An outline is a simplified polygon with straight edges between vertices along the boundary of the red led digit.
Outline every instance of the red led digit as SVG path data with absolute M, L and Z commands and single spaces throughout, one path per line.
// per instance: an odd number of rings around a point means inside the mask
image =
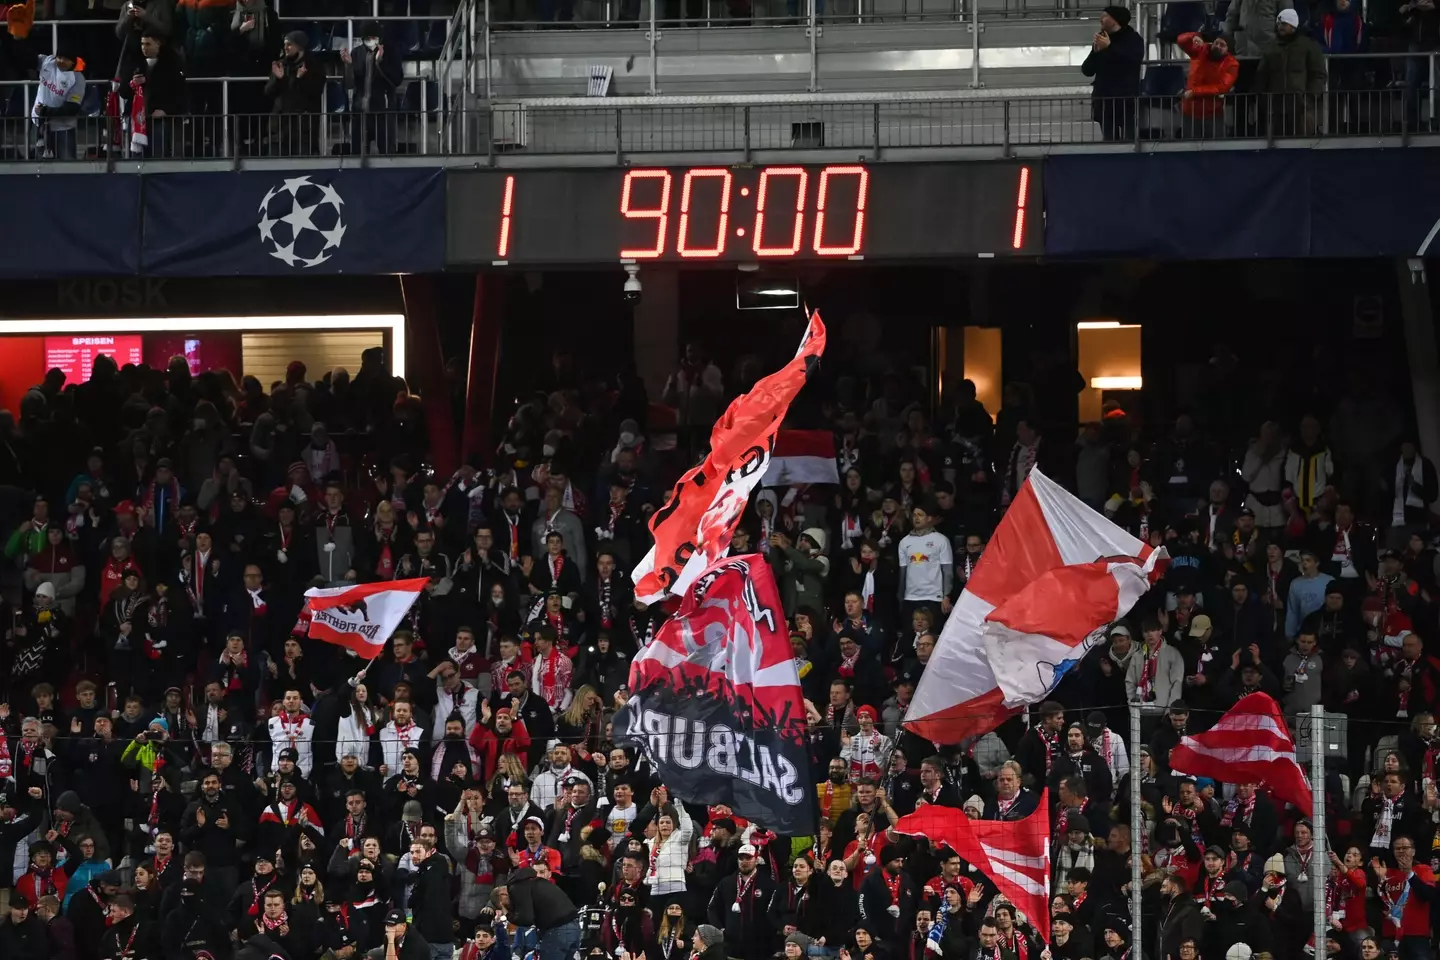
M 666 170 L 637 170 L 628 172 L 624 180 L 620 211 L 628 219 L 651 219 L 657 221 L 654 248 L 622 249 L 619 256 L 624 259 L 652 259 L 660 257 L 664 253 L 672 179 L 670 172 Z M 661 180 L 661 195 L 658 207 L 653 209 L 631 209 L 631 191 L 634 180 Z
M 515 181 L 515 175 L 507 175 L 506 180 L 502 205 L 500 230 L 497 248 L 497 254 L 500 259 L 507 258 L 510 244 L 511 218 Z
M 824 167 L 821 173 L 817 201 L 817 216 L 815 225 L 813 248 L 816 254 L 824 256 L 852 255 L 858 253 L 863 245 L 866 203 L 868 192 L 868 169 L 858 165 Z M 850 243 L 845 246 L 825 246 L 822 239 L 825 225 L 829 183 L 831 176 L 857 176 L 858 186 L 852 233 Z
M 1019 251 L 1022 247 L 1025 233 L 1027 200 L 1028 196 L 1028 184 L 1030 172 L 1028 167 L 1022 165 L 1019 172 L 1019 181 L 1016 202 L 1012 248 Z
M 727 230 L 732 180 L 732 174 L 724 168 L 696 168 L 686 172 L 683 180 L 681 213 L 677 241 L 677 252 L 684 258 L 715 258 L 723 254 L 727 238 Z M 722 182 L 717 233 L 714 246 L 707 248 L 688 248 L 688 237 L 692 181 L 697 178 L 721 178 Z
M 793 256 L 800 250 L 807 195 L 808 173 L 803 167 L 770 167 L 762 171 L 759 182 L 754 226 L 753 251 L 758 256 Z M 767 247 L 763 245 L 763 231 L 765 223 L 768 186 L 768 179 L 772 177 L 794 177 L 797 181 L 797 194 L 790 247 Z

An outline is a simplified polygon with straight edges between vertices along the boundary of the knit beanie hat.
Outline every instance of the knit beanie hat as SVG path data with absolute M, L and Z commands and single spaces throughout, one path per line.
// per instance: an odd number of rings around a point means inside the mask
M 703 924 L 698 926 L 696 932 L 702 944 L 707 948 L 714 946 L 723 942 L 724 934 L 720 928 L 709 924 Z

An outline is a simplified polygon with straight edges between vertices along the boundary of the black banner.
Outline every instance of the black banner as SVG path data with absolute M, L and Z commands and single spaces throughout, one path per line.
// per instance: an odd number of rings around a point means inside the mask
M 784 836 L 804 836 L 813 833 L 813 783 L 809 767 L 805 706 L 787 636 L 778 627 L 785 623 L 772 573 L 762 556 L 723 559 L 704 573 L 686 595 L 676 616 L 662 626 L 654 641 L 633 661 L 630 680 L 631 700 L 613 719 L 615 741 L 644 750 L 675 798 L 698 804 L 727 803 L 736 814 Z

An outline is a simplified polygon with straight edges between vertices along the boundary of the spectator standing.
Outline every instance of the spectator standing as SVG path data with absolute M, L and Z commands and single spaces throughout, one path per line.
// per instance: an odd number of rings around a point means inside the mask
M 231 47 L 229 58 L 230 68 L 236 76 L 262 76 L 266 73 L 278 28 L 274 12 L 267 5 L 267 0 L 237 0 L 233 9 L 229 36 Z M 231 111 L 236 114 L 256 116 L 265 111 L 262 85 L 257 83 L 239 83 L 231 87 Z M 253 422 L 253 416 L 245 421 Z
M 1429 58 L 1413 55 L 1420 52 L 1434 51 L 1440 43 L 1440 20 L 1434 0 L 1410 0 L 1399 7 L 1404 19 L 1407 36 L 1407 48 L 1411 55 L 1405 59 L 1405 77 L 1404 98 L 1405 120 L 1410 130 L 1428 128 L 1428 123 L 1421 125 L 1419 113 L 1419 94 L 1423 77 L 1429 75 Z
M 1182 135 L 1187 139 L 1219 136 L 1224 133 L 1224 97 L 1233 89 L 1239 74 L 1239 62 L 1230 52 L 1228 42 L 1223 36 L 1209 39 L 1196 32 L 1182 34 L 1176 42 L 1191 59 L 1185 92 L 1181 95 Z
M 1278 12 L 1275 27 L 1276 42 L 1263 53 L 1255 78 L 1254 93 L 1264 95 L 1260 101 L 1263 116 L 1268 118 L 1270 134 L 1283 136 L 1314 135 L 1318 130 L 1317 104 L 1325 89 L 1326 73 L 1324 57 L 1319 45 L 1311 38 L 1299 32 L 1299 16 L 1292 8 Z M 1262 519 L 1261 526 L 1272 525 Z
M 342 50 L 341 57 L 346 66 L 347 86 L 351 91 L 351 119 L 350 138 L 352 155 L 367 153 L 373 140 L 375 152 L 382 154 L 392 153 L 395 145 L 400 86 L 403 82 L 403 72 L 400 58 L 392 53 L 388 58 L 380 23 L 372 20 L 363 24 L 361 30 L 362 42 L 352 50 Z
M 38 83 L 35 100 L 31 108 L 31 120 L 40 131 L 46 158 L 74 159 L 76 155 L 76 125 L 87 83 L 78 58 L 63 43 L 54 55 L 40 57 L 38 64 Z
M 318 123 L 325 81 L 324 69 L 308 49 L 309 39 L 303 31 L 296 30 L 285 34 L 281 58 L 272 63 L 270 77 L 265 86 L 265 94 L 273 99 L 272 112 L 278 115 L 279 129 L 278 150 L 280 156 L 285 157 L 315 153 L 318 148 Z
M 1390 548 L 1396 550 L 1404 549 L 1412 532 L 1423 529 L 1429 524 L 1430 507 L 1440 495 L 1440 487 L 1434 465 L 1430 459 L 1420 455 L 1414 440 L 1407 439 L 1400 444 L 1400 457 L 1395 465 L 1390 486 L 1391 496 L 1391 527 L 1386 539 Z
M 1366 88 L 1367 65 L 1364 61 L 1353 59 L 1328 59 L 1331 54 L 1353 54 L 1365 51 L 1369 38 L 1366 24 L 1358 3 L 1353 0 L 1335 0 L 1333 8 L 1324 13 L 1321 19 L 1320 38 L 1329 64 L 1330 112 L 1331 131 L 1340 133 L 1355 132 L 1361 114 L 1359 97 L 1334 97 L 1335 92 L 1362 90 Z
M 1239 58 L 1259 58 L 1275 43 L 1276 36 L 1274 26 L 1280 11 L 1294 8 L 1292 0 L 1232 0 L 1226 12 L 1224 22 L 1224 34 L 1232 39 L 1231 48 Z M 1246 89 L 1254 71 L 1242 64 L 1240 87 Z
M 1252 442 L 1246 452 L 1241 470 L 1242 476 L 1251 489 L 1244 505 L 1253 512 L 1256 526 L 1269 533 L 1277 533 L 1284 523 L 1284 512 L 1281 503 L 1281 491 L 1287 454 L 1280 432 L 1279 423 L 1267 421 L 1261 426 L 1259 438 Z M 1257 75 L 1257 91 L 1262 80 Z
M 229 54 L 232 46 L 230 31 L 236 8 L 235 0 L 176 0 L 174 15 L 175 42 L 184 50 L 186 71 L 191 79 L 226 76 L 229 71 Z M 190 109 L 197 117 L 219 117 L 223 112 L 221 83 L 202 82 L 190 84 Z M 201 137 L 206 132 L 202 126 Z
M 142 58 L 140 43 L 144 32 L 153 30 L 166 39 L 173 37 L 174 5 L 173 0 L 126 0 L 121 4 L 115 30 L 116 36 L 120 41 L 120 52 L 115 74 L 116 79 L 133 76 L 135 63 Z
M 182 63 L 178 54 L 157 30 L 145 30 L 141 40 L 142 58 L 136 64 L 133 82 L 144 88 L 145 105 L 149 118 L 147 125 L 149 139 L 147 156 L 167 157 L 176 155 L 176 138 L 180 133 L 168 118 L 182 116 L 187 110 L 186 86 Z
M 1123 6 L 1107 6 L 1101 16 L 1099 31 L 1093 36 L 1092 49 L 1081 67 L 1083 75 L 1092 78 L 1092 117 L 1100 126 L 1104 139 L 1108 141 L 1127 140 L 1133 134 L 1137 99 L 1140 92 L 1140 70 L 1144 55 L 1144 41 L 1130 26 L 1131 12 Z

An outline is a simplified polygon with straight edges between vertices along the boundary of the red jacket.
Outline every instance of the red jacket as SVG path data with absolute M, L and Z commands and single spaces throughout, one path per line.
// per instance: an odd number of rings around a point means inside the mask
M 1208 118 L 1220 116 L 1223 111 L 1223 105 L 1219 98 L 1233 90 L 1238 76 L 1239 62 L 1231 53 L 1218 62 L 1209 58 L 1210 46 L 1197 31 L 1179 35 L 1176 43 L 1191 58 L 1186 91 L 1191 95 L 1181 101 L 1182 114 L 1194 118 Z
M 33 868 L 15 882 L 15 890 L 23 895 L 32 906 L 44 895 L 53 894 L 63 902 L 67 889 L 69 877 L 63 870 L 53 866 L 50 871 L 50 882 L 48 886 L 40 880 Z
M 469 738 L 469 744 L 480 757 L 483 768 L 481 780 L 487 784 L 495 774 L 499 756 L 507 753 L 525 757 L 532 742 L 523 721 L 515 721 L 509 735 L 502 739 L 494 730 L 483 724 L 477 724 Z

